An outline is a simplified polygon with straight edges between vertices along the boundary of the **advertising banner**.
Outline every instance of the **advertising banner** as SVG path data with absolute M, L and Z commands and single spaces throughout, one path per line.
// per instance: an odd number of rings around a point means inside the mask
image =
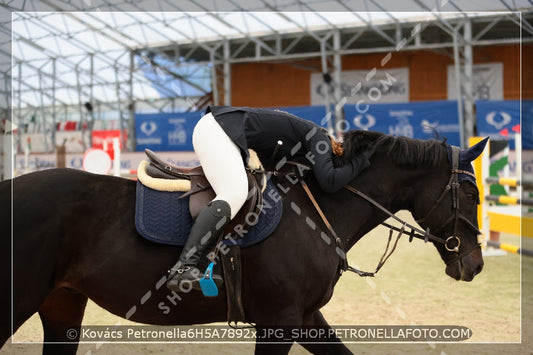
M 442 139 L 446 137 L 449 144 L 460 146 L 460 130 L 457 107 L 457 102 L 453 101 L 433 101 L 431 102 L 420 102 L 389 104 L 378 104 L 358 106 L 354 105 L 346 105 L 345 110 L 346 128 L 351 129 L 359 129 L 377 131 L 396 136 L 403 136 L 412 138 L 423 139 L 437 138 Z
M 78 131 L 57 131 L 55 134 L 55 145 L 60 146 L 64 144 L 67 152 L 70 153 L 80 153 L 90 146 L 88 140 L 84 137 L 88 137 L 88 132 Z M 31 153 L 46 153 L 54 150 L 55 148 L 51 140 L 51 133 L 44 134 L 42 133 L 23 133 L 20 140 L 21 148 L 23 151 L 27 146 Z M 83 144 L 85 139 L 85 145 Z
M 55 132 L 55 137 L 56 145 L 59 146 L 65 144 L 66 152 L 71 153 L 78 153 L 83 152 L 90 147 L 89 140 L 89 131 L 81 131 L 59 131 Z
M 122 149 L 121 130 L 93 130 L 91 139 L 92 141 L 92 148 L 96 149 L 100 149 L 105 151 L 108 153 L 112 160 L 114 160 L 114 156 L 113 141 L 114 138 L 118 138 L 119 140 L 120 149 Z
M 164 160 L 176 165 L 191 168 L 199 165 L 199 162 L 194 152 L 159 152 L 158 155 Z M 44 170 L 56 167 L 56 154 L 30 154 L 28 165 L 28 170 L 33 171 Z M 122 170 L 136 170 L 140 162 L 147 159 L 144 152 L 122 152 L 120 164 Z M 83 153 L 75 153 L 73 154 L 67 154 L 65 159 L 66 167 L 76 169 L 83 169 Z M 26 171 L 24 154 L 17 154 L 15 161 L 15 170 L 17 174 L 22 174 Z
M 321 126 L 326 128 L 328 127 L 327 123 L 326 110 L 325 106 L 308 106 L 290 107 L 282 108 L 279 110 L 284 111 L 304 119 L 311 121 Z
M 355 103 L 360 102 L 369 103 L 384 103 L 409 102 L 409 68 L 394 68 L 396 69 L 354 70 L 341 72 L 341 96 L 346 98 L 346 103 Z M 311 76 L 311 105 L 323 105 L 325 101 L 326 90 L 328 90 L 328 86 L 324 81 L 322 73 L 313 73 Z M 330 97 L 333 97 L 333 89 L 329 87 L 330 93 Z
M 135 114 L 136 128 L 136 151 L 142 151 L 147 148 L 156 151 L 193 151 L 192 140 L 192 133 L 196 124 L 202 116 L 203 112 L 198 112 L 180 113 Z
M 475 100 L 503 100 L 503 63 L 487 63 L 485 64 L 477 64 L 473 65 L 473 94 Z M 447 82 L 448 100 L 457 100 L 457 91 L 454 65 L 449 65 L 447 69 Z
M 445 137 L 450 144 L 460 145 L 460 139 L 457 106 L 456 101 L 433 101 L 431 102 L 421 102 L 388 104 L 356 105 L 348 104 L 344 105 L 344 113 L 345 121 L 336 128 L 341 131 L 356 129 L 371 130 L 393 135 L 422 139 L 437 138 L 437 134 L 441 140 Z M 142 151 L 146 148 L 156 151 L 193 151 L 192 142 L 192 133 L 195 125 L 202 116 L 203 112 L 191 112 L 193 113 L 159 114 L 136 114 L 136 129 L 137 151 Z M 328 127 L 326 111 L 323 105 L 314 106 L 290 107 L 276 108 L 314 122 L 323 127 Z
M 533 100 L 523 100 L 521 109 L 519 100 L 503 100 L 501 101 L 476 101 L 477 128 L 479 136 L 488 136 L 498 139 L 509 139 L 509 149 L 514 149 L 514 135 L 522 133 L 522 149 L 533 149 Z
M 31 153 L 47 153 L 47 143 L 48 145 L 48 149 L 51 149 L 51 143 L 50 138 L 41 133 L 22 133 L 20 136 L 20 143 L 21 147 L 20 148 L 23 152 L 27 147 Z M 46 138 L 49 141 L 45 142 Z

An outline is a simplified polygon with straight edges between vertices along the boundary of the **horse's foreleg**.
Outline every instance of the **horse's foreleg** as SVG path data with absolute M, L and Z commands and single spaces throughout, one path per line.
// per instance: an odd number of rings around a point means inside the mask
M 291 330 L 301 325 L 303 316 L 296 305 L 291 305 L 287 307 L 274 310 L 272 309 L 255 309 L 256 313 L 253 318 L 256 323 L 256 338 L 255 355 L 263 355 L 267 354 L 278 355 L 288 354 L 295 340 L 291 337 Z
M 0 350 L 4 344 L 9 338 L 12 334 L 11 333 L 11 291 L 10 287 L 5 287 L 0 293 Z M 4 285 L 7 283 L 3 283 Z
M 76 354 L 78 344 L 81 325 L 87 300 L 87 296 L 65 288 L 60 288 L 51 292 L 44 302 L 39 310 L 39 314 L 43 325 L 44 333 L 44 337 L 43 354 Z M 68 344 L 53 344 L 59 342 Z
M 256 336 L 255 355 L 279 355 L 288 354 L 294 342 L 290 337 L 286 337 L 289 328 L 285 327 L 277 327 L 269 326 L 265 327 L 256 325 Z
M 298 343 L 313 354 L 353 354 L 341 341 L 335 334 L 335 333 L 323 316 L 320 311 L 317 311 L 304 318 L 303 328 L 300 331 L 301 337 L 297 339 Z M 319 337 L 316 336 L 317 334 L 324 335 Z M 314 328 L 318 331 L 313 331 Z

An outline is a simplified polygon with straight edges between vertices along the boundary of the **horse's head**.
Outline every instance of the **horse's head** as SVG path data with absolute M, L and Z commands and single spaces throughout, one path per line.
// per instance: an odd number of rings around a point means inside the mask
M 477 206 L 479 202 L 479 195 L 471 162 L 481 154 L 486 144 L 487 139 L 464 151 L 437 140 L 419 140 L 402 137 L 395 137 L 375 132 L 350 131 L 344 135 L 345 153 L 343 159 L 351 159 L 356 155 L 369 150 L 375 154 L 370 153 L 371 168 L 364 172 L 354 182 L 355 186 L 370 195 L 392 213 L 402 209 L 408 209 L 424 231 L 420 230 L 419 237 L 433 242 L 446 265 L 446 274 L 457 280 L 471 281 L 482 270 L 483 266 L 480 244 L 478 240 Z M 356 234 L 359 238 L 374 226 L 375 220 L 369 222 Z M 339 165 L 344 162 L 339 159 Z
M 446 265 L 446 274 L 457 280 L 470 281 L 481 272 L 483 265 L 481 249 L 478 237 L 480 233 L 478 228 L 477 217 L 477 207 L 479 203 L 479 195 L 471 162 L 481 154 L 487 142 L 488 137 L 471 148 L 462 151 L 458 148 L 447 145 L 448 164 L 444 170 L 438 169 L 428 175 L 427 180 L 422 180 L 418 185 L 420 189 L 415 198 L 412 212 L 417 221 L 424 229 L 428 229 L 431 234 L 437 236 L 439 240 L 432 240 Z

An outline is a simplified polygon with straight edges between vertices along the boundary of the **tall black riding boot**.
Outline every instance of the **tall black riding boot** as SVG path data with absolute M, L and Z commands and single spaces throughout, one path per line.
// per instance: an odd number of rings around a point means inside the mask
M 183 289 L 187 289 L 191 286 L 187 285 L 180 289 L 180 284 L 185 281 L 191 283 L 194 289 L 201 290 L 199 282 L 204 273 L 198 269 L 198 265 L 205 249 L 214 243 L 219 235 L 230 221 L 231 213 L 231 209 L 228 203 L 222 200 L 216 200 L 209 203 L 198 215 L 195 222 L 192 227 L 187 241 L 177 263 L 171 268 L 167 287 L 172 290 L 177 292 Z M 222 283 L 222 276 L 213 274 L 213 279 L 217 285 Z

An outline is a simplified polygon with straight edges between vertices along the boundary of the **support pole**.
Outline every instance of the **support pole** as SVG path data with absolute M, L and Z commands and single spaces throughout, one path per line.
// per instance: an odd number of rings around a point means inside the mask
M 211 78 L 212 83 L 213 99 L 213 104 L 215 105 L 219 105 L 218 81 L 216 70 L 215 52 L 215 48 L 210 50 Z
M 56 118 L 57 113 L 56 108 L 56 58 L 52 58 L 52 122 L 51 137 L 52 145 L 55 151 L 57 145 L 56 140 L 57 121 Z
M 123 132 L 125 125 L 121 102 L 120 97 L 120 86 L 119 82 L 120 78 L 119 73 L 119 68 L 117 63 L 116 60 L 114 64 L 115 78 L 115 86 L 117 101 L 117 107 L 119 114 L 119 127 L 121 132 Z M 123 147 L 125 144 L 124 137 L 122 136 L 121 138 Z
M 44 105 L 44 90 L 42 80 L 43 82 L 42 71 L 40 67 L 39 72 L 39 79 L 40 101 L 40 112 L 42 116 L 41 118 L 42 120 L 42 133 L 44 138 L 45 152 L 47 152 L 54 151 L 55 147 L 55 146 L 52 141 L 52 149 L 50 149 L 48 141 L 48 139 L 46 127 L 46 119 Z
M 128 134 L 127 141 L 127 148 L 131 151 L 136 151 L 135 122 L 135 107 L 133 91 L 133 75 L 135 68 L 135 54 L 133 50 L 130 53 L 129 83 L 129 122 L 127 136 Z
M 94 125 L 95 120 L 94 111 L 94 93 L 93 95 L 94 89 L 94 55 L 92 52 L 90 55 L 90 85 L 89 83 L 90 89 L 89 98 L 90 108 L 89 112 L 90 118 L 90 124 L 87 125 L 89 136 L 89 141 L 91 141 L 92 133 Z M 87 133 L 83 127 L 82 125 L 82 130 L 83 134 Z
M 18 95 L 17 102 L 18 112 L 18 116 L 14 114 L 12 118 L 13 124 L 20 126 L 22 119 L 22 81 L 23 83 L 22 76 L 22 62 L 18 62 Z M 12 132 L 11 135 L 12 146 L 18 147 L 16 142 L 21 140 L 21 130 L 17 130 L 17 136 L 15 136 L 15 132 Z M 13 165 L 13 170 L 17 166 Z M 6 131 L 7 133 L 7 128 Z
M 87 150 L 86 142 L 84 134 L 85 133 L 83 129 L 85 119 L 84 118 L 84 114 L 82 101 L 82 93 L 80 80 L 79 65 L 80 64 L 76 64 L 75 70 L 76 74 L 76 79 L 78 95 L 78 104 L 80 119 L 80 124 L 82 131 L 82 146 L 84 151 Z
M 343 107 L 344 103 L 341 90 L 341 82 L 342 60 L 340 52 L 341 48 L 341 43 L 340 30 L 335 30 L 333 37 L 333 48 L 334 52 L 333 57 L 333 83 L 334 91 L 335 125 L 334 130 L 338 137 L 342 132 L 338 131 L 339 127 L 344 127 L 343 120 L 344 122 L 344 111 Z
M 458 28 L 455 28 L 453 39 L 454 63 L 455 74 L 456 82 L 456 94 L 459 125 L 460 135 L 460 142 L 461 146 L 464 146 L 465 136 L 464 118 L 463 103 L 463 98 L 461 84 L 461 66 L 459 48 L 459 33 Z
M 473 136 L 475 119 L 474 114 L 474 105 L 473 82 L 473 63 L 472 40 L 472 28 L 470 20 L 465 20 L 463 31 L 464 49 L 464 95 L 465 131 L 465 136 L 461 142 L 465 147 L 468 138 Z
M 468 138 L 473 136 L 474 132 L 474 124 L 475 120 L 474 115 L 473 73 L 472 35 L 471 21 L 466 20 L 454 28 L 453 39 L 454 61 L 455 66 L 456 88 L 457 96 L 461 146 L 464 147 L 468 146 Z M 462 36 L 460 31 L 462 26 Z
M 325 36 L 320 42 L 321 46 L 321 56 L 322 72 L 324 80 L 323 84 L 325 88 L 324 93 L 324 103 L 326 110 L 326 117 L 323 119 L 327 120 L 327 128 L 330 134 L 334 134 L 333 120 L 334 112 L 331 107 L 330 82 L 327 82 L 326 77 L 331 78 L 330 76 L 328 62 L 326 46 L 327 46 L 327 41 L 329 37 Z
M 223 69 L 224 75 L 224 105 L 230 106 L 232 101 L 231 94 L 231 72 L 230 55 L 231 57 L 229 42 L 230 41 L 226 40 L 223 45 L 224 59 Z

